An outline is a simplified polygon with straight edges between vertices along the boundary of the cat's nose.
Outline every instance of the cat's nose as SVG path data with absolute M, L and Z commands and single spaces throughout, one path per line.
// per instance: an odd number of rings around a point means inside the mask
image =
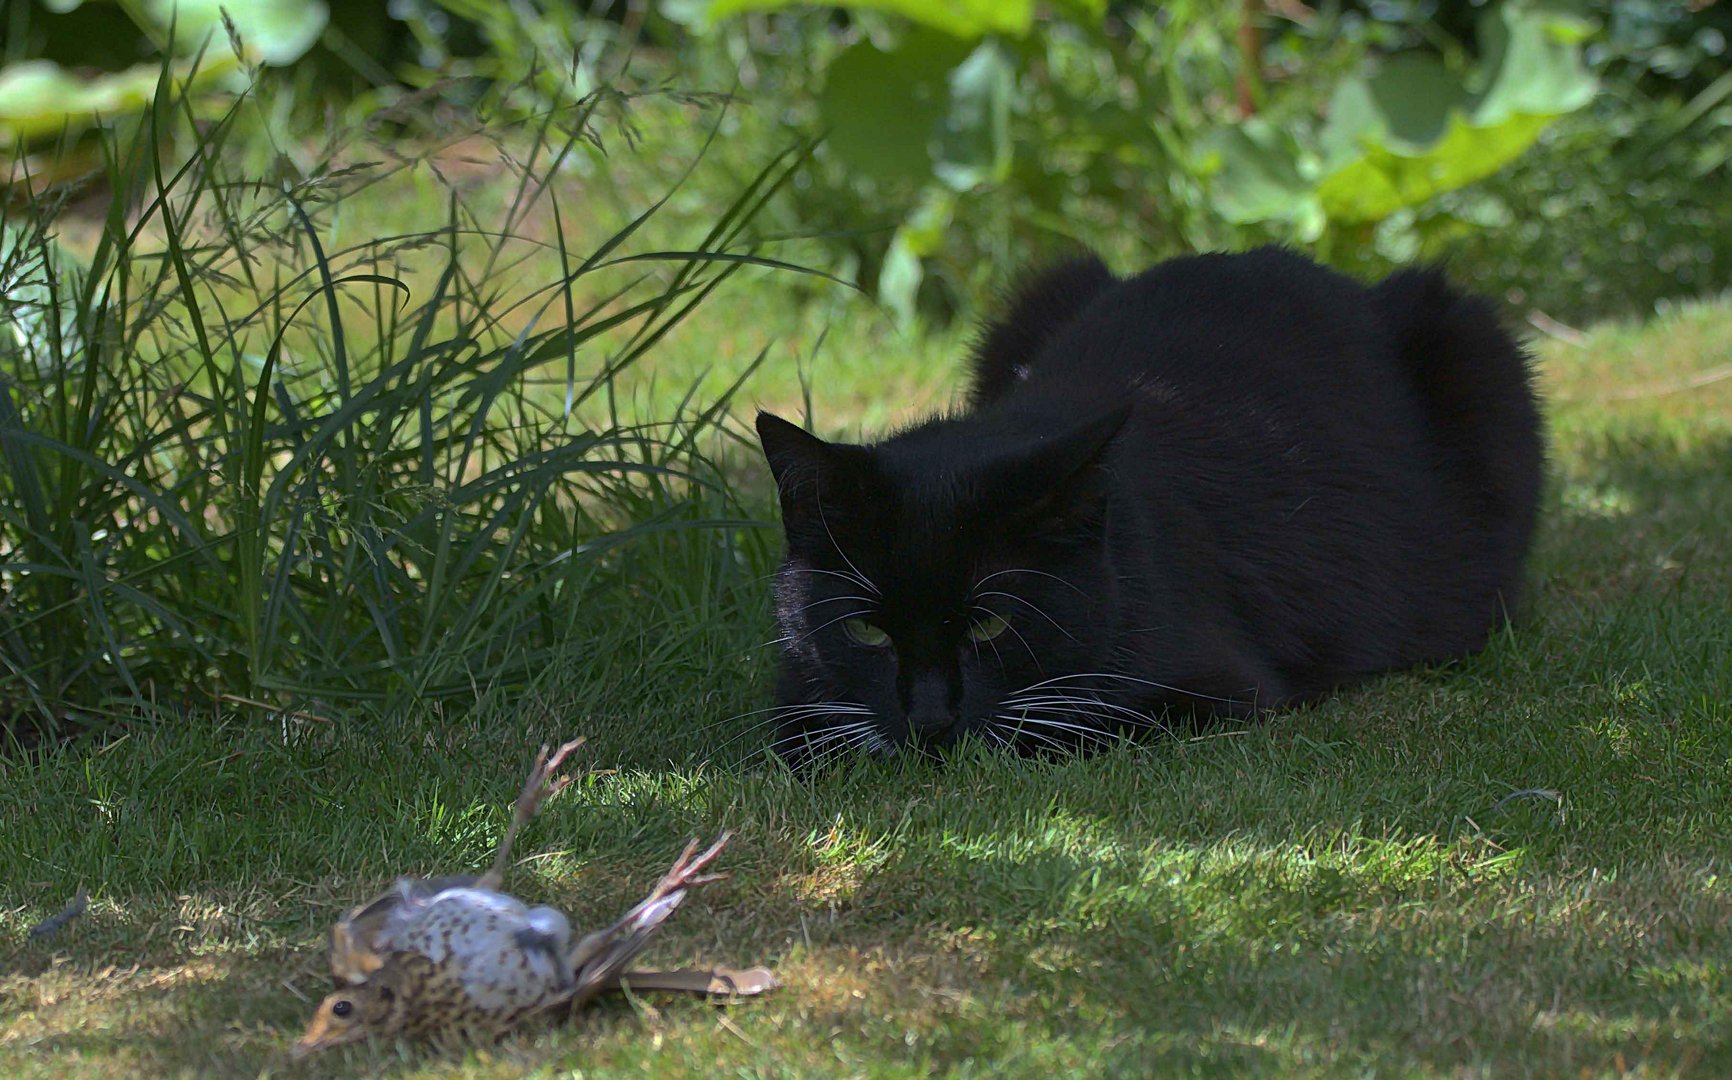
M 911 681 L 907 706 L 907 721 L 910 735 L 915 741 L 942 744 L 955 725 L 956 713 L 953 707 L 950 681 L 940 671 L 920 673 Z

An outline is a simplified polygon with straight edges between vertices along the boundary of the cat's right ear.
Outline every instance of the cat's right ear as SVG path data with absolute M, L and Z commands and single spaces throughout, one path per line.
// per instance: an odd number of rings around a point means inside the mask
M 842 449 L 775 415 L 760 411 L 755 422 L 762 448 L 776 482 L 785 525 L 792 527 L 803 521 L 823 515 L 822 501 L 834 502 L 846 497 L 852 472 L 848 467 Z
M 780 489 L 784 490 L 801 479 L 802 474 L 819 475 L 831 460 L 831 447 L 821 439 L 800 427 L 766 411 L 759 411 L 756 420 L 756 428 L 764 454 Z

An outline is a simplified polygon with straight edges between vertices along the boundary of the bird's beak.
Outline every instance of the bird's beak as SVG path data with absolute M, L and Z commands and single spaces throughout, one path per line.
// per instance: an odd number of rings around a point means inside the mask
M 304 1058 L 322 1048 L 322 1045 L 316 1037 L 309 1034 L 294 1044 L 289 1053 L 291 1058 L 297 1060 Z
M 290 1058 L 297 1060 L 302 1059 L 316 1052 L 347 1041 L 341 1037 L 341 1033 L 333 1031 L 324 1016 L 315 1016 L 304 1035 L 290 1049 Z

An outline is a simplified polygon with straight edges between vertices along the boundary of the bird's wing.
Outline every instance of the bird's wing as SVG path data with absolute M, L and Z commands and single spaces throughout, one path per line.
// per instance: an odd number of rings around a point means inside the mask
M 330 961 L 334 981 L 340 986 L 360 984 L 381 966 L 386 955 L 399 947 L 395 932 L 413 911 L 447 889 L 470 887 L 476 879 L 472 876 L 454 875 L 424 879 L 409 877 L 399 878 L 392 887 L 371 901 L 352 910 L 333 926 L 330 936 Z

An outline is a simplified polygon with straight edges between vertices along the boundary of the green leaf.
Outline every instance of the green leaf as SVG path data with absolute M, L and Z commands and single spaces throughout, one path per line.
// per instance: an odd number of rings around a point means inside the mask
M 865 41 L 848 48 L 832 64 L 818 102 L 828 131 L 828 147 L 848 168 L 881 181 L 922 181 L 934 176 L 955 190 L 964 191 L 1005 178 L 1012 165 L 1010 118 L 1016 87 L 1016 70 L 1008 52 L 992 40 L 970 50 L 958 40 L 930 30 L 910 32 L 895 49 L 886 52 Z
M 286 65 L 301 57 L 318 40 L 329 20 L 329 11 L 324 0 L 146 0 L 145 11 L 152 20 L 166 31 L 173 21 L 179 52 L 194 52 L 208 39 L 220 46 L 227 35 L 221 15 L 226 11 L 240 37 L 246 58 L 277 66 Z
M 1414 154 L 1396 145 L 1367 145 L 1363 156 L 1324 178 L 1316 191 L 1331 221 L 1357 223 L 1377 221 L 1400 209 L 1424 203 L 1440 193 L 1460 188 L 1495 172 L 1525 151 L 1552 120 L 1549 116 L 1517 115 L 1492 128 L 1476 128 L 1458 113 L 1451 117 L 1447 134 L 1433 146 Z
M 873 178 L 888 181 L 920 179 L 931 175 L 933 160 L 930 145 L 949 108 L 949 76 L 968 53 L 967 46 L 944 35 L 929 31 L 911 33 L 890 53 L 864 41 L 848 48 L 831 64 L 817 104 L 828 130 L 828 148 L 847 166 Z
M 1596 91 L 1596 82 L 1583 63 L 1573 29 L 1581 20 L 1570 13 L 1556 12 L 1511 0 L 1481 17 L 1481 38 L 1488 43 L 1488 65 L 1496 74 L 1475 112 L 1474 120 L 1477 125 L 1493 125 L 1516 115 L 1553 116 L 1571 112 L 1589 103 Z
M 948 106 L 940 122 L 933 153 L 935 176 L 958 192 L 1001 180 L 1009 173 L 1013 159 L 1009 117 L 1016 88 L 1016 74 L 1012 60 L 1000 46 L 989 40 L 978 47 L 948 75 Z
M 0 144 L 60 131 L 67 126 L 91 122 L 100 117 L 139 111 L 149 104 L 156 90 L 161 72 L 159 63 L 140 64 L 121 72 L 82 79 L 48 60 L 28 60 L 0 67 Z M 237 65 L 233 60 L 213 54 L 196 74 L 195 83 L 202 85 L 231 73 Z
M 191 74 L 191 88 L 205 87 L 234 76 L 241 62 L 230 47 L 221 14 L 226 10 L 236 26 L 245 59 L 281 66 L 301 57 L 321 35 L 328 21 L 328 9 L 322 0 L 147 0 L 143 12 L 166 33 L 172 22 L 179 52 L 195 54 L 209 41 L 214 45 L 205 51 L 196 73 L 190 70 L 190 61 L 175 64 L 173 81 L 183 84 Z M 151 102 L 163 71 L 159 62 L 143 63 L 119 72 L 80 77 L 47 60 L 26 60 L 0 67 L 0 145 L 93 122 L 99 118 L 140 111 Z
M 137 108 L 148 102 L 157 78 L 156 65 L 135 67 L 123 73 L 86 80 L 72 75 L 50 60 L 30 60 L 11 64 L 0 70 L 0 124 L 15 132 L 26 135 L 59 128 L 61 117 L 69 113 L 111 112 Z
M 1304 239 L 1314 239 L 1321 231 L 1325 218 L 1310 183 L 1298 168 L 1303 152 L 1291 135 L 1273 127 L 1259 117 L 1252 117 L 1236 127 L 1218 129 L 1200 142 L 1199 172 L 1208 178 L 1210 199 L 1216 211 L 1229 222 L 1244 223 L 1275 220 L 1296 223 Z
M 1418 150 L 1437 141 L 1447 132 L 1450 114 L 1468 109 L 1472 98 L 1459 80 L 1433 56 L 1409 53 L 1387 61 L 1370 78 L 1350 77 L 1337 86 L 1328 106 L 1328 120 L 1318 139 L 1329 168 L 1348 162 L 1369 142 L 1399 143 Z
M 1400 57 L 1387 63 L 1373 77 L 1345 79 L 1332 97 L 1320 145 L 1326 165 L 1316 193 L 1331 220 L 1348 224 L 1378 221 L 1403 208 L 1417 206 L 1442 193 L 1465 186 L 1496 172 L 1526 151 L 1554 118 L 1584 106 L 1595 93 L 1595 82 L 1582 63 L 1566 18 L 1520 2 L 1508 2 L 1485 14 L 1481 37 L 1487 41 L 1486 92 L 1476 99 L 1462 81 L 1429 57 Z
M 917 293 L 923 278 L 923 258 L 936 252 L 941 245 L 956 205 L 956 195 L 942 186 L 932 186 L 927 189 L 919 206 L 897 230 L 886 253 L 878 278 L 878 297 L 900 326 L 910 326 L 915 318 Z

